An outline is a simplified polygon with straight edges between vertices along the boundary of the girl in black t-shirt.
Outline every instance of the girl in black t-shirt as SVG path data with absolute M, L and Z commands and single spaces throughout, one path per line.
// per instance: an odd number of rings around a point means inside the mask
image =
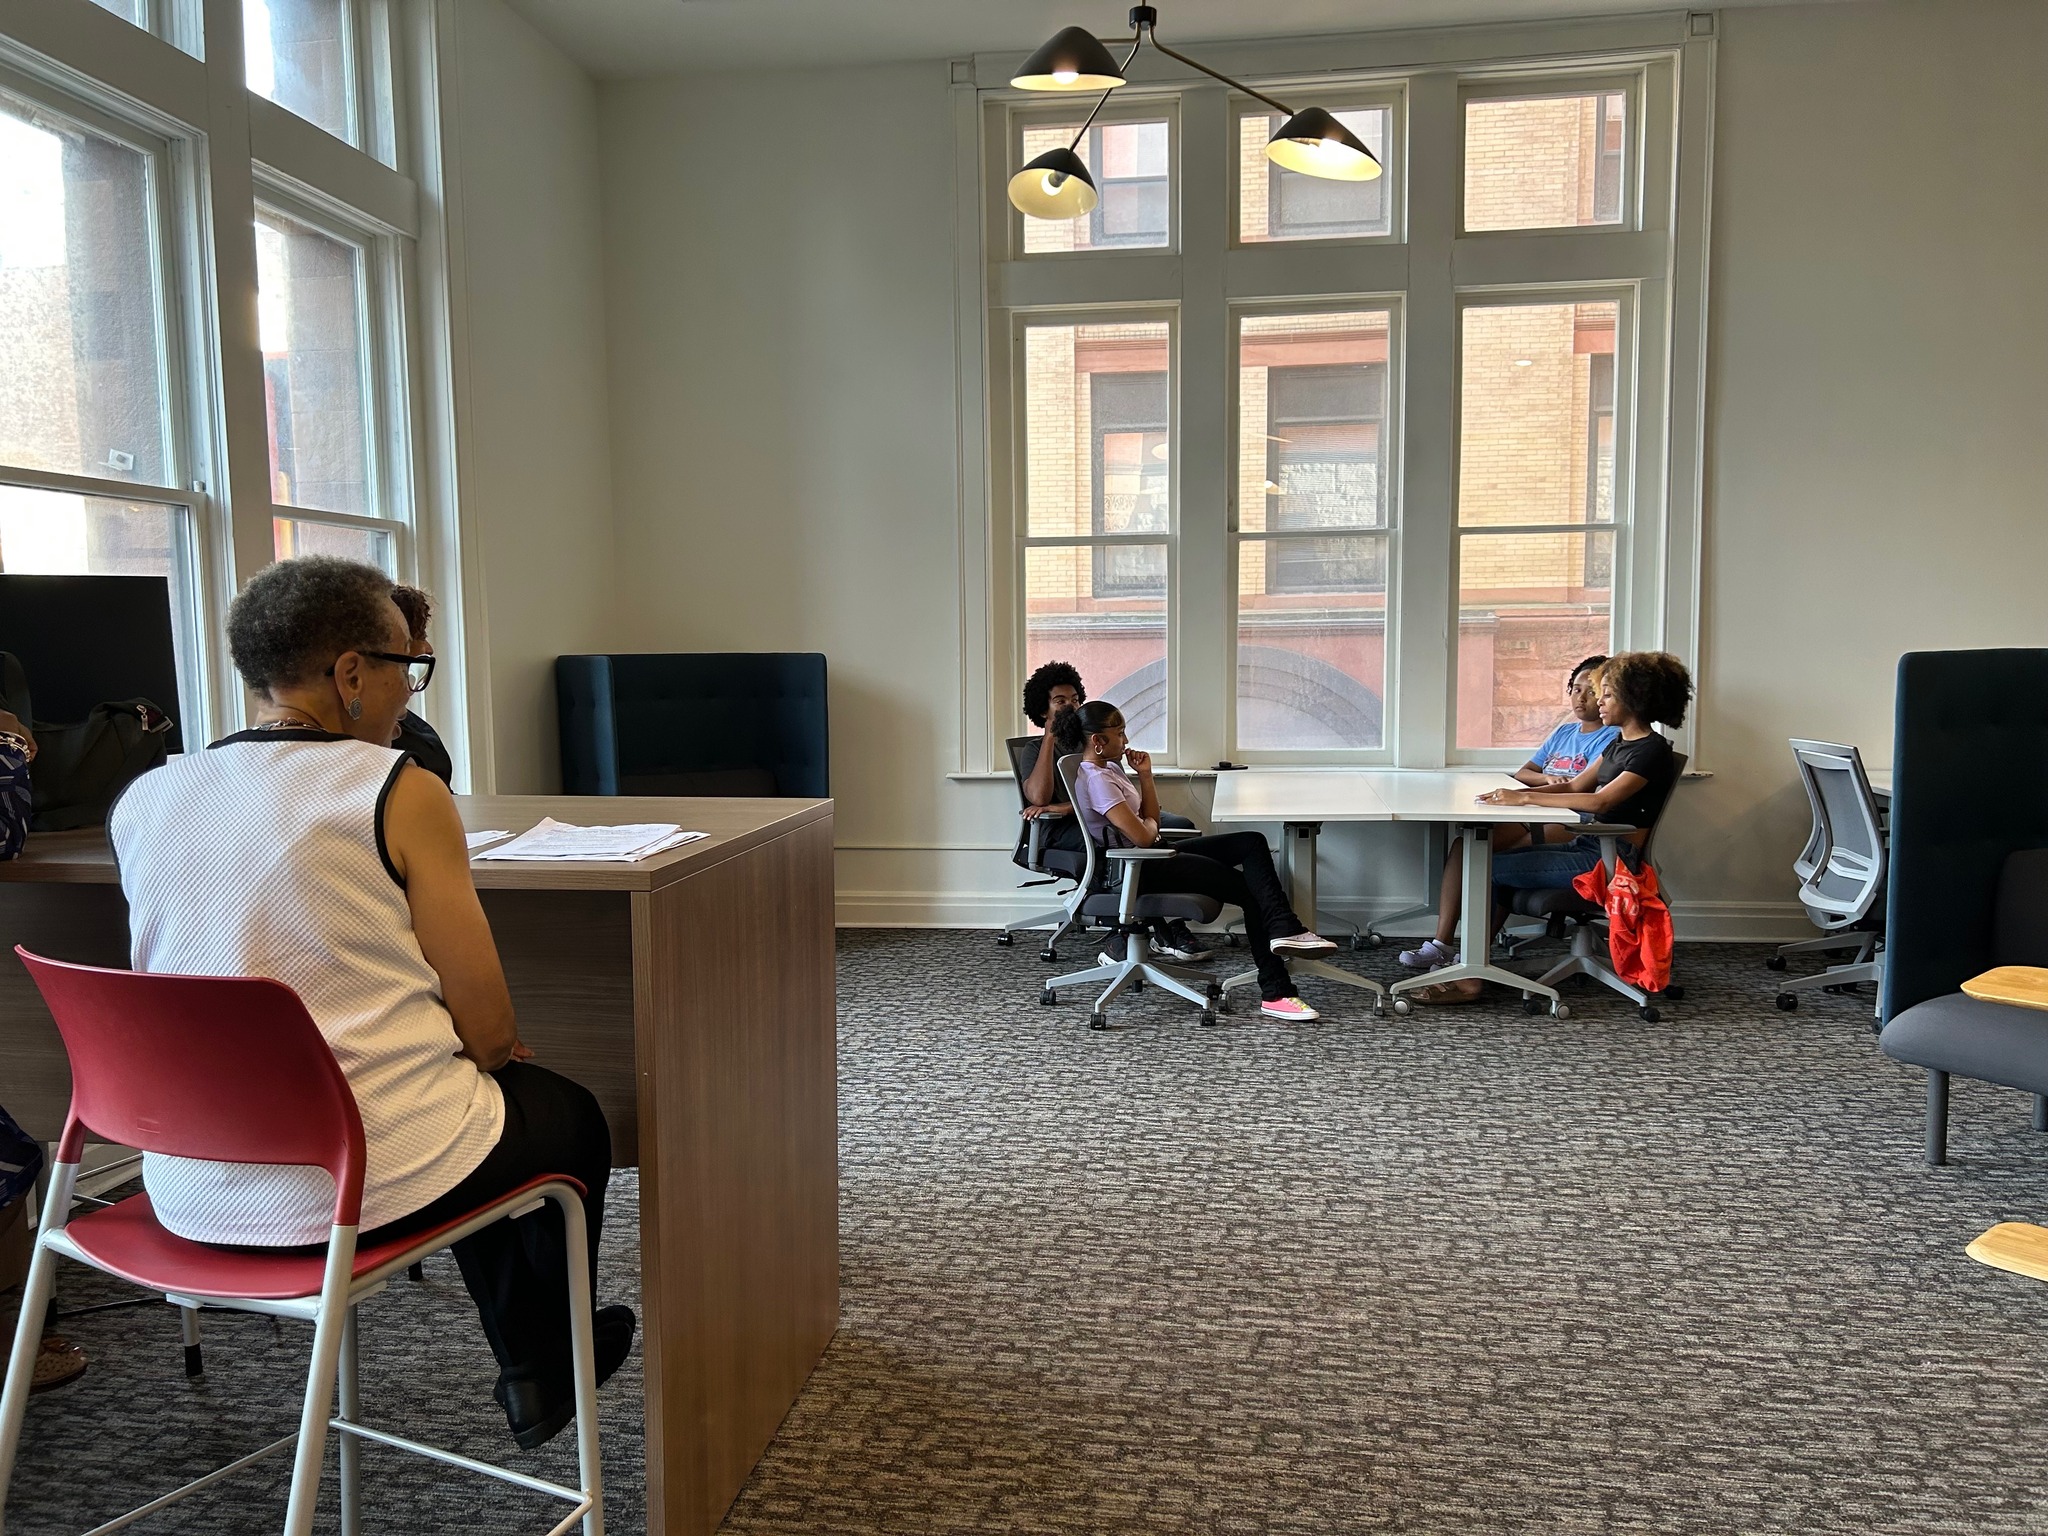
M 1681 726 L 1694 688 L 1683 664 L 1665 652 L 1633 652 L 1611 657 L 1600 675 L 1600 708 L 1603 722 L 1621 727 L 1621 734 L 1594 763 L 1568 785 L 1557 789 L 1501 788 L 1479 797 L 1483 803 L 1571 809 L 1585 820 L 1632 825 L 1640 830 L 1622 844 L 1622 855 L 1633 866 L 1677 778 L 1677 763 L 1668 740 L 1654 730 L 1655 725 Z M 1601 859 L 1599 839 L 1540 824 L 1532 829 L 1565 840 L 1531 845 L 1526 834 L 1509 840 L 1520 829 L 1501 827 L 1491 871 L 1495 890 L 1564 888 Z M 1424 1003 L 1466 1002 L 1480 995 L 1477 980 L 1417 989 L 1410 997 Z M 1455 926 L 1458 916 L 1458 888 L 1446 878 L 1440 932 Z M 1505 917 L 1504 909 L 1492 915 L 1497 926 Z

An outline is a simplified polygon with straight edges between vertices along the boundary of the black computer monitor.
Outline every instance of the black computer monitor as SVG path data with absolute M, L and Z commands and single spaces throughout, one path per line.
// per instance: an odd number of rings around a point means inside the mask
M 182 715 L 168 581 L 161 576 L 0 574 L 0 650 L 12 653 L 22 663 L 37 718 L 57 724 L 83 720 L 97 703 L 134 698 L 147 698 L 173 718 L 167 749 L 182 752 Z

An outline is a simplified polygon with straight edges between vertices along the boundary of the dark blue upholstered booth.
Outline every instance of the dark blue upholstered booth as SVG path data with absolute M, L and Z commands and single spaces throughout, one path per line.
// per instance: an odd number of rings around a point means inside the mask
M 1996 964 L 2048 965 L 2048 859 L 2010 857 L 2025 850 L 2048 848 L 2048 649 L 1995 649 L 1905 654 L 1898 665 L 1890 822 L 1890 863 L 1881 1044 L 1887 1055 L 1928 1070 L 1927 1160 L 1945 1162 L 1948 1076 L 1953 1073 L 2048 1095 L 2048 1012 L 1983 1002 L 1961 995 L 1960 984 Z M 2044 1128 L 2045 1103 L 2036 1098 L 2035 1127 Z
M 826 658 L 817 653 L 692 653 L 560 656 L 556 667 L 563 787 L 569 794 L 829 797 Z

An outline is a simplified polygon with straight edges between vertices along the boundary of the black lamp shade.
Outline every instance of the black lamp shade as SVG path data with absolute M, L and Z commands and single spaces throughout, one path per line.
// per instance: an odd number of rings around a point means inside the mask
M 1103 44 L 1086 28 L 1070 26 L 1060 31 L 1026 59 L 1010 82 L 1016 88 L 1038 91 L 1102 91 L 1125 84 L 1123 73 Z
M 1286 169 L 1318 178 L 1342 181 L 1369 181 L 1382 175 L 1382 165 L 1356 136 L 1325 109 L 1313 106 L 1296 113 L 1283 124 L 1267 144 L 1267 158 Z
M 1080 217 L 1092 211 L 1099 203 L 1099 194 L 1085 163 L 1069 148 L 1055 148 L 1031 160 L 1008 182 L 1008 200 L 1026 216 L 1045 220 L 1066 220 Z

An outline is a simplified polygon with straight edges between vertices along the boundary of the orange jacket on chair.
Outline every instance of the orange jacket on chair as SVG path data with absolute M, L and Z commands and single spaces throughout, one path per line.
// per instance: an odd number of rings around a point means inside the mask
M 1670 981 L 1673 929 L 1668 907 L 1661 898 L 1655 869 L 1646 864 L 1639 872 L 1622 861 L 1610 879 L 1603 862 L 1573 879 L 1573 889 L 1605 910 L 1609 926 L 1610 957 L 1620 978 L 1648 992 L 1661 993 Z

